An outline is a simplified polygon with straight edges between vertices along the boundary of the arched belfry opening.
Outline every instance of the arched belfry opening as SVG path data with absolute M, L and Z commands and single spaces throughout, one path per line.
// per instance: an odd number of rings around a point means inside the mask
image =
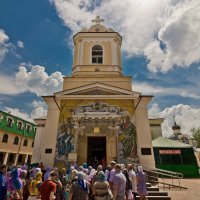
M 103 50 L 102 46 L 98 45 L 94 45 L 92 48 L 92 64 L 103 64 Z

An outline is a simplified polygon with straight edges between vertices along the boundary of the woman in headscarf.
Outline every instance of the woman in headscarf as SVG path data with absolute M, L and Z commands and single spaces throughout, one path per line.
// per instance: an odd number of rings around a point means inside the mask
M 94 176 L 96 174 L 96 170 L 95 169 L 91 169 L 90 173 L 89 174 L 87 179 L 90 184 L 91 184 Z
M 24 170 L 26 168 L 20 168 L 23 169 L 22 171 L 21 169 L 21 175 L 20 176 L 23 186 L 23 200 L 28 200 L 29 194 L 29 190 L 28 185 L 29 187 L 29 181 L 27 177 L 27 170 Z
M 51 167 L 48 166 L 46 169 L 46 171 L 44 175 L 44 181 L 45 181 L 49 178 L 51 171 Z
M 38 193 L 38 189 L 40 186 L 42 182 L 42 172 L 37 172 L 35 175 L 35 179 L 31 181 L 29 187 L 29 191 L 30 195 L 29 196 L 29 200 L 35 200 Z
M 81 172 L 77 174 L 77 180 L 73 182 L 71 187 L 69 196 L 69 200 L 84 200 L 88 199 L 89 189 L 90 191 L 90 186 L 89 181 L 88 183 L 85 179 L 85 177 L 84 173 Z
M 143 173 L 143 169 L 142 166 L 138 166 L 138 171 L 136 176 L 137 176 L 138 189 L 138 193 L 140 197 L 140 200 L 146 200 L 147 191 L 146 180 L 146 175 L 144 171 Z
M 12 200 L 14 199 L 21 200 L 23 199 L 22 192 L 22 186 L 23 188 L 22 180 L 20 178 L 21 170 L 16 167 L 12 170 L 11 175 L 11 186 L 12 184 L 11 188 L 12 187 L 10 195 L 10 199 Z
M 12 196 L 12 194 L 14 191 L 14 189 L 12 185 L 11 175 L 12 171 L 7 171 L 6 174 L 5 179 L 6 177 L 7 189 L 7 193 L 6 198 L 7 200 L 11 200 Z
M 94 184 L 93 191 L 94 189 L 93 193 L 95 198 L 95 200 L 111 200 L 113 197 L 112 193 L 110 189 L 109 184 L 107 181 L 107 177 L 105 175 L 103 171 L 100 171 L 97 176 L 96 178 L 96 182 Z

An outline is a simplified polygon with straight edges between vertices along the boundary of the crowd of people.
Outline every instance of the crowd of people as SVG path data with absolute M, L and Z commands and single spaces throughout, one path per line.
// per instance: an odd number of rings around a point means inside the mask
M 40 163 L 39 167 L 28 169 L 26 165 L 16 167 L 14 166 L 7 168 L 6 164 L 0 167 L 0 200 L 34 200 L 38 199 L 45 200 L 132 200 L 136 199 L 136 195 L 139 195 L 141 200 L 146 199 L 147 191 L 145 173 L 140 165 L 136 168 L 131 164 L 123 165 L 125 164 L 117 164 L 114 160 L 104 170 L 102 165 L 98 165 L 96 170 L 91 166 L 87 166 L 86 162 L 82 166 L 72 165 L 67 169 L 63 168 L 59 170 L 57 168 L 45 167 Z

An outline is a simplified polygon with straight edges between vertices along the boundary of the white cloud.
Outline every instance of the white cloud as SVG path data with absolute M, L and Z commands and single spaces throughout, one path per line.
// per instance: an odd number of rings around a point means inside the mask
M 22 111 L 17 108 L 4 107 L 6 108 L 2 109 L 6 112 L 9 112 L 13 115 L 23 119 L 32 123 L 34 123 L 34 120 L 30 118 L 29 114 L 26 113 Z
M 179 104 L 168 108 L 163 109 L 165 110 L 160 110 L 158 104 L 154 104 L 150 110 L 149 111 L 149 118 L 163 118 L 165 119 L 161 126 L 162 128 L 163 136 L 168 136 L 172 134 L 173 132 L 172 127 L 174 123 L 174 119 L 173 116 L 175 116 L 175 121 L 176 119 L 177 124 L 181 126 L 181 131 L 183 134 L 187 134 L 191 135 L 191 129 L 200 127 L 200 110 L 199 108 L 195 108 L 188 105 Z
M 34 121 L 35 118 L 43 117 L 47 115 L 47 104 L 46 106 L 45 102 L 33 100 L 31 104 L 31 105 L 33 109 L 34 110 L 32 110 L 30 115 L 27 113 L 23 111 L 18 109 L 19 108 L 4 107 L 3 110 L 8 113 L 9 112 L 13 115 L 23 119 L 32 123 L 36 123 Z
M 177 95 L 182 97 L 186 97 L 198 100 L 200 99 L 200 94 L 198 90 L 195 89 L 197 88 L 188 88 L 190 89 L 183 87 L 164 87 L 152 85 L 148 83 L 144 82 L 135 82 L 133 85 L 133 90 L 139 92 L 143 94 L 153 95 L 160 96 Z
M 57 12 L 59 16 L 63 21 L 66 26 L 71 29 L 73 34 L 77 33 L 79 31 L 84 27 L 89 27 L 92 25 L 91 20 L 98 15 L 105 19 L 105 25 L 112 28 L 121 33 L 124 39 L 123 49 L 130 55 L 143 53 L 143 49 L 145 48 L 149 41 L 153 41 L 155 30 L 158 30 L 160 23 L 158 19 L 162 14 L 164 9 L 165 3 L 164 1 L 156 0 L 134 0 L 136 1 L 128 0 L 123 0 L 125 1 L 117 0 L 109 1 L 105 0 L 101 1 L 83 0 L 75 0 L 71 1 L 59 0 L 52 0 L 56 8 Z
M 9 38 L 8 35 L 6 35 L 5 31 L 2 29 L 0 29 L 0 61 L 2 61 L 7 53 L 8 53 L 9 49 L 9 45 L 10 46 L 8 42 Z
M 31 113 L 31 118 L 33 119 L 46 116 L 47 114 L 47 106 L 44 102 L 40 101 L 33 100 L 32 104 L 34 108 Z
M 18 72 L 13 76 L 4 75 L 0 75 L 0 94 L 10 94 L 10 95 L 23 93 L 24 92 L 31 92 L 36 94 L 39 96 L 45 95 L 49 95 L 61 90 L 62 88 L 63 79 L 63 75 L 59 72 L 57 71 L 49 75 L 45 72 L 45 68 L 46 67 L 37 65 L 29 67 L 31 66 L 28 65 L 29 71 L 24 64 L 19 67 L 19 68 Z
M 20 88 L 16 85 L 15 78 L 11 76 L 1 74 L 0 77 L 0 94 L 11 95 L 15 95 L 20 93 L 24 91 L 25 90 L 21 90 L 21 88 Z
M 20 48 L 24 48 L 24 43 L 22 41 L 18 40 L 17 43 L 18 47 Z
M 0 44 L 6 43 L 9 39 L 10 38 L 6 35 L 4 30 L 0 29 Z
M 154 0 L 123 0 L 104 0 L 100 1 L 84 0 L 71 0 L 67 1 L 63 0 L 51 0 L 55 6 L 59 16 L 67 27 L 71 29 L 73 34 L 74 34 L 81 30 L 82 28 L 91 26 L 91 19 L 98 15 L 104 18 L 106 26 L 114 28 L 117 31 L 123 35 L 123 48 L 129 56 L 144 54 L 149 62 L 148 69 L 154 72 L 160 71 L 165 72 L 173 68 L 174 64 L 181 67 L 187 67 L 196 62 L 200 61 L 200 34 L 200 0 L 170 0 L 166 1 Z M 164 44 L 165 49 L 160 47 L 160 43 Z
M 197 52 L 200 52 L 200 34 L 199 36 L 200 28 L 200 1 L 196 0 L 192 0 L 190 1 L 184 1 L 174 7 L 172 5 L 171 9 L 173 8 L 170 15 L 164 20 L 162 25 L 158 32 L 158 40 L 154 40 L 153 45 L 150 42 L 145 49 L 145 54 L 149 60 L 148 68 L 154 72 L 160 71 L 162 72 L 166 72 L 173 68 L 173 66 L 184 67 L 189 67 L 192 63 L 196 63 L 200 61 L 200 54 Z M 167 47 L 163 51 L 160 46 L 160 40 Z

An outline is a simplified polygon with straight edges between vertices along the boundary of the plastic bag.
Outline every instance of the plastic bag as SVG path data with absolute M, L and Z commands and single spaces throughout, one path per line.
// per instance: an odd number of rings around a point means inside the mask
M 131 190 L 129 190 L 128 195 L 128 200 L 134 200 L 134 197 Z

